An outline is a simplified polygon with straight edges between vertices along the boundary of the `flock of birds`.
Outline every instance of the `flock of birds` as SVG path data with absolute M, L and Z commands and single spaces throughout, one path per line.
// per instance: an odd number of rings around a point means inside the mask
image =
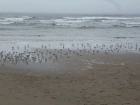
M 122 50 L 123 51 L 127 52 L 132 50 L 136 50 L 140 52 L 140 47 L 139 49 L 137 42 L 135 45 L 131 43 L 127 43 L 123 44 L 122 43 L 118 44 L 118 43 L 108 46 L 107 46 L 104 44 L 95 44 L 93 45 L 88 43 L 84 44 L 76 44 L 72 43 L 70 48 L 65 48 L 65 44 L 64 43 L 60 43 L 60 49 L 51 49 L 51 45 L 49 44 L 46 46 L 42 44 L 40 47 L 41 48 L 37 48 L 33 51 L 28 51 L 32 49 L 31 48 L 30 45 L 29 45 L 22 47 L 23 48 L 23 52 L 20 52 L 21 50 L 19 49 L 22 49 L 19 46 L 11 48 L 11 52 L 1 51 L 0 54 L 0 64 L 1 62 L 2 66 L 5 66 L 5 63 L 9 63 L 9 62 L 15 65 L 19 63 L 24 63 L 28 65 L 30 62 L 37 63 L 46 63 L 50 61 L 54 62 L 58 60 L 61 56 L 62 57 L 70 58 L 70 57 L 75 55 L 81 57 L 79 56 L 83 56 L 86 53 L 93 54 L 101 52 L 105 53 L 107 56 L 110 53 L 115 52 L 117 53 Z M 19 50 L 20 50 L 19 52 L 18 51 Z

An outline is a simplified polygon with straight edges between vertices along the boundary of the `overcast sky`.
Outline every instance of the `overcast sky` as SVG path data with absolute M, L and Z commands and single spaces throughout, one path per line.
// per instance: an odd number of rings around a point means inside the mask
M 140 0 L 0 0 L 0 12 L 22 12 L 43 13 L 140 13 Z

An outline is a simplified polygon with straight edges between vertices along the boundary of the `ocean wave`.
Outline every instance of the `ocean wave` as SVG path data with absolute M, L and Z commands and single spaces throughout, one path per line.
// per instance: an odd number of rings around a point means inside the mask
M 21 16 L 23 17 L 10 17 L 2 18 L 1 17 L 0 22 L 23 22 L 21 21 L 32 19 L 36 17 L 25 16 Z
M 0 21 L 0 24 L 5 25 L 11 24 L 15 22 L 10 22 Z
M 14 18 L 5 18 L 4 21 L 7 22 L 19 22 L 24 20 L 24 18 L 18 18 L 12 17 Z
M 83 23 L 79 23 L 63 22 L 47 22 L 49 23 L 45 22 L 46 23 L 42 22 L 44 23 L 38 22 L 33 23 L 35 22 L 0 22 L 1 25 L 5 25 L 20 26 L 33 26 L 38 28 L 49 27 L 59 27 L 57 28 L 66 27 L 77 28 L 84 29 L 99 28 L 122 28 L 120 27 L 127 28 L 140 27 L 140 25 L 139 23 L 135 24 L 137 23 L 132 23 L 118 22 L 114 23 L 116 22 L 89 22 L 91 23 L 87 22 Z
M 122 27 L 126 28 L 135 27 L 140 27 L 140 17 L 108 17 L 102 16 L 98 17 L 96 16 L 86 17 L 88 16 L 82 17 L 73 17 L 51 18 L 53 19 L 47 18 L 41 18 L 37 17 L 37 18 L 33 16 L 23 16 L 19 17 L 11 17 L 0 19 L 0 25 L 14 25 L 22 26 L 26 25 L 29 26 L 34 26 L 39 28 L 46 27 L 64 27 L 68 27 L 84 29 L 99 28 L 113 28 L 111 27 L 117 28 Z
M 94 16 L 90 17 L 84 16 L 86 17 L 62 17 L 65 19 L 76 20 L 74 19 L 78 20 L 76 19 L 81 20 L 92 20 L 96 19 L 97 21 L 97 19 L 102 20 L 125 20 L 136 19 L 140 19 L 140 17 L 104 17 L 100 16 L 102 17 L 98 16 Z
M 73 21 L 72 20 L 76 21 L 81 20 L 82 20 L 84 24 L 80 25 L 82 24 L 76 24 L 76 27 L 83 29 L 98 28 L 110 28 L 115 27 L 115 28 L 119 27 L 117 28 L 122 27 L 126 28 L 135 27 L 140 27 L 140 17 L 99 17 L 95 16 L 89 17 L 85 16 L 87 17 L 79 17 L 81 18 L 77 17 L 62 17 L 65 19 Z
M 79 20 L 74 20 L 60 19 L 54 19 L 52 20 L 39 20 L 40 23 L 44 24 L 48 24 L 51 25 L 49 24 L 55 25 L 53 24 L 58 25 L 65 25 L 76 24 L 85 22 L 87 21 Z
M 87 21 L 85 20 L 73 20 L 61 19 L 57 19 L 52 21 L 55 21 L 53 22 L 60 23 L 81 23 Z
M 33 18 L 28 16 L 23 16 L 21 17 L 15 17 L 5 18 L 4 21 L 16 22 L 26 20 Z
M 130 22 L 128 23 L 125 24 L 132 25 L 140 25 L 140 22 Z

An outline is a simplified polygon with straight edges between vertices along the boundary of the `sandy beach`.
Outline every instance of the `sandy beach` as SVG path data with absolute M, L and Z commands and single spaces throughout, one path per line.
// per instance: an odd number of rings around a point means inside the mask
M 66 65 L 67 61 L 69 62 L 68 66 L 64 67 L 63 65 L 64 70 L 53 73 L 46 72 L 46 74 L 37 72 L 32 73 L 27 71 L 25 72 L 20 72 L 12 70 L 2 66 L 0 66 L 0 104 L 3 105 L 60 105 L 140 105 L 140 79 L 139 74 L 140 76 L 139 54 L 131 53 L 125 53 L 121 54 L 111 54 L 107 55 L 103 54 L 95 54 L 92 59 L 97 59 L 97 61 L 91 62 L 91 56 L 90 54 L 82 56 L 81 58 L 71 57 L 71 61 L 69 58 L 63 59 L 65 61 L 58 61 L 60 69 L 62 64 Z M 86 64 L 82 62 L 83 59 L 87 61 Z M 104 62 L 115 62 L 113 63 L 102 63 Z

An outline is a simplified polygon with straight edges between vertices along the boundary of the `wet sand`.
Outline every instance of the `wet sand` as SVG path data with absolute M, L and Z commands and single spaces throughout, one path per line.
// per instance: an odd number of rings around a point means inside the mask
M 27 71 L 25 72 L 20 72 L 12 70 L 2 66 L 0 66 L 0 104 L 3 105 L 40 105 L 38 104 L 45 105 L 129 105 L 127 104 L 134 105 L 140 105 L 140 67 L 139 62 L 140 58 L 139 54 L 132 53 L 112 54 L 106 55 L 101 53 L 92 55 L 86 53 L 86 54 L 81 57 L 75 56 L 70 58 L 66 58 L 58 61 L 59 66 L 56 68 L 61 70 L 55 71 L 55 69 L 52 73 L 48 72 L 44 72 L 40 73 L 36 72 L 32 73 Z M 63 68 L 63 70 L 60 69 Z

